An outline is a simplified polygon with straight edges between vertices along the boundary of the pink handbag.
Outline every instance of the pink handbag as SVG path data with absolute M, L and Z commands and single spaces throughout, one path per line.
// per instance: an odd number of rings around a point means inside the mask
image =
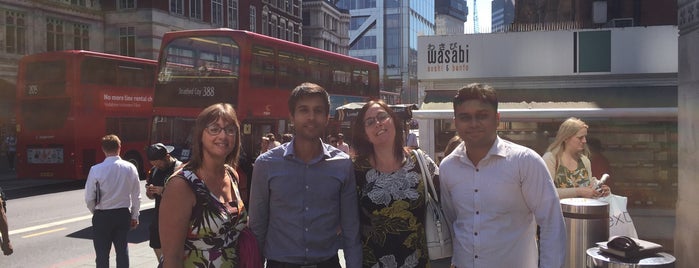
M 258 244 L 256 238 L 250 229 L 246 227 L 246 228 L 241 231 L 238 238 L 237 251 L 239 258 L 239 267 L 244 268 L 263 268 L 263 263 L 262 258 Z

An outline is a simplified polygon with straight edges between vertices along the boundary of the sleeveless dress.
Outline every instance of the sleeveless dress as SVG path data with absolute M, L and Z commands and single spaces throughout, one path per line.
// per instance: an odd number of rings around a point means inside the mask
M 430 267 L 428 258 L 424 222 L 426 212 L 425 193 L 424 183 L 421 177 L 421 171 L 414 154 L 410 154 L 400 169 L 391 173 L 383 173 L 374 169 L 367 163 L 355 163 L 355 172 L 358 184 L 359 205 L 360 209 L 361 239 L 363 247 L 363 267 L 389 267 Z M 435 165 L 429 161 L 428 165 Z
M 236 249 L 237 240 L 240 233 L 247 225 L 247 213 L 243 207 L 236 181 L 231 181 L 236 197 L 236 201 L 230 203 L 230 210 L 211 193 L 201 179 L 197 177 L 193 171 L 184 169 L 178 175 L 183 177 L 195 193 L 196 199 L 196 204 L 192 209 L 190 220 L 190 225 L 184 246 L 185 252 L 184 267 L 237 267 L 239 259 Z M 229 167 L 228 172 L 231 177 L 235 178 Z

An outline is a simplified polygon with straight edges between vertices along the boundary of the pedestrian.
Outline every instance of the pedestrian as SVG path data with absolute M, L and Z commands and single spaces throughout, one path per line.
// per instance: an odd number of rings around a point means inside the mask
M 12 133 L 5 138 L 5 143 L 7 151 L 6 150 L 6 155 L 8 163 L 8 168 L 13 171 L 15 168 L 14 162 L 16 154 L 16 142 L 17 142 L 15 137 Z
M 160 260 L 162 256 L 161 243 L 159 235 L 158 222 L 160 204 L 165 182 L 174 172 L 176 168 L 183 164 L 169 154 L 174 150 L 174 146 L 167 146 L 161 143 L 155 143 L 146 148 L 146 155 L 150 163 L 153 167 L 149 171 L 146 183 L 146 195 L 150 200 L 155 199 L 154 217 L 149 226 L 149 245 L 153 249 L 157 259 Z
M 591 167 L 592 176 L 599 179 L 601 178 L 603 174 L 607 174 L 612 175 L 610 162 L 607 157 L 603 154 L 604 150 L 601 141 L 597 138 L 587 137 L 587 145 L 590 153 L 589 155 Z M 611 181 L 607 179 L 605 184 L 610 185 Z
M 293 137 L 293 134 L 291 133 L 286 133 L 282 135 L 282 139 L 281 143 L 284 144 L 282 143 L 287 143 L 291 141 Z
M 343 133 L 337 133 L 336 138 L 337 136 L 337 144 L 336 148 L 337 148 L 346 153 L 346 154 L 350 154 L 350 146 L 345 142 Z
M 461 88 L 453 99 L 455 129 L 464 142 L 459 144 L 455 150 L 443 159 L 440 165 L 441 200 L 449 228 L 453 229 L 454 247 L 452 263 L 455 267 L 514 267 L 535 268 L 541 260 L 541 267 L 563 267 L 566 254 L 566 230 L 559 200 L 543 159 L 534 150 L 502 139 L 497 134 L 500 117 L 497 108 L 498 102 L 495 90 L 488 85 L 474 83 Z M 537 251 L 536 234 L 537 223 L 541 226 L 541 252 Z
M 238 187 L 239 176 L 235 170 L 241 149 L 239 122 L 232 104 L 218 103 L 205 108 L 196 118 L 192 133 L 193 139 L 191 159 L 179 169 L 166 182 L 161 202 L 159 220 L 160 239 L 162 243 L 163 267 L 235 267 L 239 260 L 239 255 L 236 251 L 237 240 L 241 231 L 247 226 L 247 214 Z
M 112 243 L 115 249 L 117 267 L 129 267 L 129 258 L 127 244 L 127 234 L 130 229 L 135 229 L 139 223 L 140 197 L 140 183 L 137 169 L 133 164 L 120 158 L 121 140 L 115 135 L 111 134 L 103 137 L 101 142 L 103 151 L 106 157 L 104 161 L 91 167 L 85 186 L 85 201 L 89 210 L 93 213 L 92 221 L 93 229 L 93 243 L 96 254 L 96 267 L 101 268 L 109 267 L 109 256 Z
M 428 170 L 422 170 L 412 149 L 404 146 L 403 124 L 392 109 L 381 100 L 371 100 L 363 106 L 355 119 L 352 143 L 357 154 L 354 162 L 360 210 L 360 231 L 364 257 L 362 267 L 430 267 L 425 229 L 426 201 L 425 186 L 421 174 L 426 171 L 431 178 L 438 174 L 436 164 L 426 156 Z
M 6 213 L 6 197 L 4 191 L 0 187 L 0 247 L 4 255 L 11 255 L 13 252 L 13 247 L 10 241 L 9 234 L 9 227 L 7 218 Z
M 257 238 L 268 268 L 297 267 L 339 268 L 338 249 L 343 249 L 347 267 L 352 268 L 360 267 L 362 258 L 361 246 L 359 238 L 359 221 L 355 180 L 352 163 L 348 155 L 333 147 L 324 143 L 321 138 L 329 120 L 330 101 L 328 93 L 320 86 L 310 83 L 303 83 L 292 91 L 288 103 L 290 117 L 295 127 L 295 134 L 293 140 L 269 151 L 256 160 L 251 187 L 250 227 Z
M 280 142 L 276 140 L 276 135 L 273 133 L 268 133 L 267 135 L 266 133 L 267 140 L 268 138 L 267 150 L 270 150 L 282 144 Z
M 586 138 L 589 126 L 583 121 L 574 117 L 567 119 L 560 125 L 553 143 L 549 145 L 546 152 L 543 156 L 550 174 L 557 189 L 558 194 L 560 199 L 567 198 L 581 197 L 588 198 L 596 198 L 606 196 L 610 194 L 610 189 L 606 184 L 601 186 L 601 191 L 597 191 L 596 187 L 597 179 L 592 177 L 591 164 L 590 160 L 587 156 L 589 152 L 586 143 Z

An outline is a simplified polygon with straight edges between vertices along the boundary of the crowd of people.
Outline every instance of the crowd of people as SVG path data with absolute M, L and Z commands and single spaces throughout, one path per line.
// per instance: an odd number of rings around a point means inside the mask
M 485 84 L 470 84 L 459 89 L 453 100 L 455 135 L 445 149 L 445 156 L 439 164 L 407 144 L 409 139 L 403 122 L 383 100 L 371 100 L 363 106 L 354 120 L 349 146 L 342 133 L 324 134 L 329 121 L 330 104 L 328 92 L 319 85 L 304 82 L 293 90 L 288 100 L 289 114 L 296 131 L 282 135 L 280 143 L 272 132 L 262 136 L 259 155 L 245 168 L 242 160 L 240 122 L 232 104 L 220 103 L 206 107 L 194 121 L 191 159 L 184 164 L 172 156 L 173 147 L 158 143 L 146 147 L 146 155 L 152 167 L 147 177 L 144 195 L 155 200 L 155 218 L 149 226 L 150 244 L 161 267 L 246 267 L 250 266 L 275 268 L 296 267 L 340 268 L 338 250 L 342 249 L 347 267 L 562 267 L 565 261 L 566 235 L 559 199 L 570 197 L 596 198 L 611 194 L 607 185 L 596 188 L 598 176 L 608 172 L 608 165 L 596 168 L 591 162 L 587 142 L 599 143 L 587 137 L 588 125 L 578 118 L 569 118 L 562 123 L 553 142 L 542 157 L 531 149 L 499 137 L 496 130 L 500 122 L 496 90 Z M 110 248 L 115 247 L 117 267 L 128 267 L 127 232 L 139 226 L 140 190 L 138 172 L 134 165 L 120 158 L 121 140 L 111 133 L 101 139 L 105 160 L 91 168 L 85 187 L 85 202 L 92 214 L 96 267 L 108 267 Z M 446 218 L 446 225 L 453 235 L 453 257 L 442 260 L 430 260 L 425 230 L 427 199 L 423 177 L 434 179 Z M 4 209 L 0 205 L 2 249 L 7 256 L 14 251 L 7 235 Z M 607 161 L 596 155 L 594 161 Z

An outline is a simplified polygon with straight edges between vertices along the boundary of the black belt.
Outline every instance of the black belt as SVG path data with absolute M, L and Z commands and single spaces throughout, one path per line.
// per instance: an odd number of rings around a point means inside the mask
M 339 257 L 336 255 L 328 259 L 319 263 L 311 264 L 297 264 L 282 262 L 271 260 L 267 260 L 267 268 L 339 268 L 341 267 L 339 263 Z
M 97 209 L 96 208 L 95 213 L 102 212 L 115 212 L 123 210 L 125 210 L 129 211 L 129 209 L 127 208 L 117 208 L 115 209 Z

